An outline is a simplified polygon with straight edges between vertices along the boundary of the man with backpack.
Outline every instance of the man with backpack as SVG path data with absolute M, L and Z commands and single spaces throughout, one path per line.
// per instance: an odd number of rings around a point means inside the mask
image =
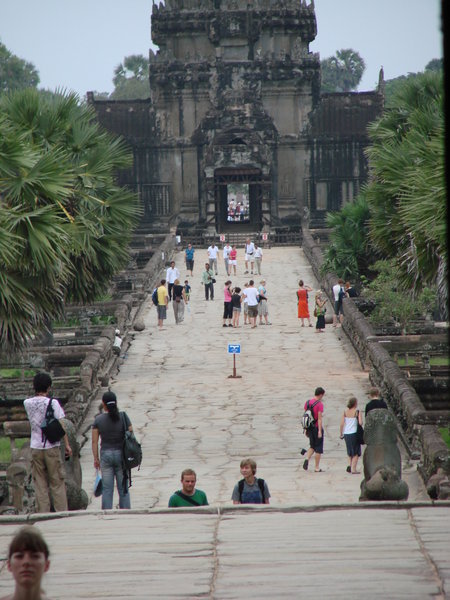
M 182 507 L 205 506 L 209 505 L 208 504 L 206 495 L 202 490 L 196 489 L 196 473 L 191 469 L 185 469 L 181 475 L 181 479 L 182 489 L 177 491 L 170 497 L 168 507 Z
M 54 510 L 58 512 L 67 510 L 67 502 L 65 482 L 65 472 L 61 456 L 60 444 L 64 443 L 66 459 L 71 457 L 72 450 L 66 433 L 61 441 L 50 442 L 43 433 L 41 427 L 49 405 L 53 408 L 54 417 L 59 420 L 65 416 L 64 412 L 57 399 L 51 399 L 50 391 L 52 384 L 52 377 L 47 373 L 41 372 L 34 375 L 33 384 L 35 395 L 24 400 L 24 405 L 31 427 L 31 470 L 36 500 L 36 512 L 41 513 L 50 512 L 50 495 Z
M 243 478 L 235 486 L 232 495 L 233 504 L 269 504 L 270 493 L 267 484 L 263 479 L 255 477 L 257 466 L 256 462 L 252 459 L 248 458 L 249 459 L 243 459 L 240 464 L 240 471 Z
M 306 457 L 303 464 L 303 469 L 308 471 L 309 461 L 314 453 L 315 456 L 315 472 L 321 472 L 320 466 L 320 462 L 323 451 L 324 432 L 323 429 L 322 417 L 324 408 L 322 401 L 326 391 L 321 387 L 316 387 L 314 397 L 306 402 L 304 408 L 305 413 L 302 420 L 305 433 L 309 437 L 310 447 L 306 453 Z M 302 455 L 306 452 L 302 451 Z

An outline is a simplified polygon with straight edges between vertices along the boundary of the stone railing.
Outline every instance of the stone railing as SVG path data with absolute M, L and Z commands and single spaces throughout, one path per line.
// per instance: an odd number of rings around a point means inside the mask
M 343 330 L 347 335 L 359 357 L 363 368 L 370 371 L 371 382 L 381 390 L 383 396 L 401 424 L 404 441 L 409 451 L 421 458 L 420 472 L 425 483 L 440 470 L 444 482 L 450 474 L 450 452 L 436 426 L 429 423 L 427 412 L 416 392 L 394 360 L 383 346 L 383 340 L 378 340 L 372 327 L 350 298 L 343 300 L 344 317 Z M 323 277 L 319 271 L 323 261 L 322 247 L 319 241 L 314 240 L 309 230 L 304 229 L 302 248 L 311 265 L 314 274 L 333 305 L 332 286 L 337 282 L 337 275 L 328 273 Z

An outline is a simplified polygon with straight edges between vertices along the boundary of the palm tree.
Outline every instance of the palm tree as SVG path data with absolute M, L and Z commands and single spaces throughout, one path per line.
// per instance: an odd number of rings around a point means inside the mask
M 95 115 L 89 107 L 80 105 L 76 95 L 63 93 L 44 97 L 32 89 L 2 97 L 0 102 L 0 227 L 8 237 L 0 245 L 0 268 L 3 284 L 0 288 L 0 314 L 1 320 L 0 339 L 2 346 L 18 347 L 28 342 L 30 336 L 42 329 L 48 321 L 59 315 L 65 301 L 90 302 L 107 286 L 112 276 L 127 263 L 130 234 L 139 213 L 136 195 L 117 186 L 114 172 L 129 165 L 132 158 L 123 143 L 102 130 L 95 120 Z
M 426 285 L 438 285 L 441 310 L 447 316 L 447 288 L 445 284 L 447 269 L 446 192 L 444 174 L 444 123 L 442 74 L 429 72 L 407 80 L 393 99 L 393 108 L 368 128 L 372 144 L 367 150 L 372 179 L 367 189 L 367 199 L 371 213 L 370 226 L 370 239 L 375 249 L 386 257 L 396 257 L 402 286 L 414 294 L 419 292 Z

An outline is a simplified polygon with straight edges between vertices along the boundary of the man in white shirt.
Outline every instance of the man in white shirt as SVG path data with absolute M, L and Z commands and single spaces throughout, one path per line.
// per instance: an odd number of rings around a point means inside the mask
M 217 257 L 218 257 L 219 250 L 215 243 L 213 242 L 208 248 L 207 253 L 208 251 L 208 256 L 210 268 L 212 269 L 214 265 L 215 274 L 218 275 Z
M 334 302 L 333 327 L 336 327 L 338 318 L 342 326 L 343 318 L 343 306 L 342 301 L 345 296 L 344 283 L 343 279 L 338 279 L 337 283 L 332 287 Z
M 232 248 L 228 242 L 227 243 L 223 249 L 223 256 L 225 267 L 226 273 L 229 277 L 231 275 L 230 271 L 229 260 L 229 254 L 232 249 Z
M 180 274 L 179 270 L 175 267 L 175 262 L 171 260 L 170 267 L 167 269 L 166 274 L 166 280 L 168 284 L 168 291 L 169 301 L 173 300 L 172 299 L 172 290 L 175 280 L 180 278 Z
M 65 470 L 61 458 L 60 441 L 52 443 L 43 437 L 41 428 L 50 400 L 54 413 L 54 417 L 59 420 L 65 416 L 64 411 L 56 399 L 50 399 L 50 392 L 52 380 L 48 373 L 40 372 L 33 378 L 33 384 L 35 396 L 24 400 L 24 405 L 31 427 L 31 471 L 35 491 L 36 505 L 36 511 L 40 513 L 50 513 L 50 494 L 52 500 L 54 511 L 59 512 L 67 511 L 67 500 L 64 476 Z M 65 456 L 70 457 L 73 453 L 66 433 L 62 440 L 65 446 Z
M 249 321 L 252 326 L 252 328 L 256 328 L 256 320 L 258 313 L 258 300 L 259 294 L 258 290 L 254 286 L 254 281 L 250 280 L 247 288 L 244 289 L 244 294 L 247 299 L 248 307 L 248 311 Z
M 248 262 L 250 262 L 251 266 L 251 274 L 253 274 L 254 259 L 254 255 L 255 247 L 253 242 L 251 242 L 250 238 L 247 238 L 245 246 L 245 269 L 246 267 L 245 274 L 249 273 L 248 268 Z
M 263 253 L 261 246 L 260 248 L 255 242 L 254 247 L 254 256 L 256 268 L 258 275 L 261 275 L 261 265 Z

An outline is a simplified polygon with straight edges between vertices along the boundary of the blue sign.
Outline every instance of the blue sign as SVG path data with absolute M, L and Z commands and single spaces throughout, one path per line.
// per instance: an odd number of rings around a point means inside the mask
M 241 348 L 240 344 L 228 344 L 228 353 L 231 354 L 240 354 L 241 350 Z

